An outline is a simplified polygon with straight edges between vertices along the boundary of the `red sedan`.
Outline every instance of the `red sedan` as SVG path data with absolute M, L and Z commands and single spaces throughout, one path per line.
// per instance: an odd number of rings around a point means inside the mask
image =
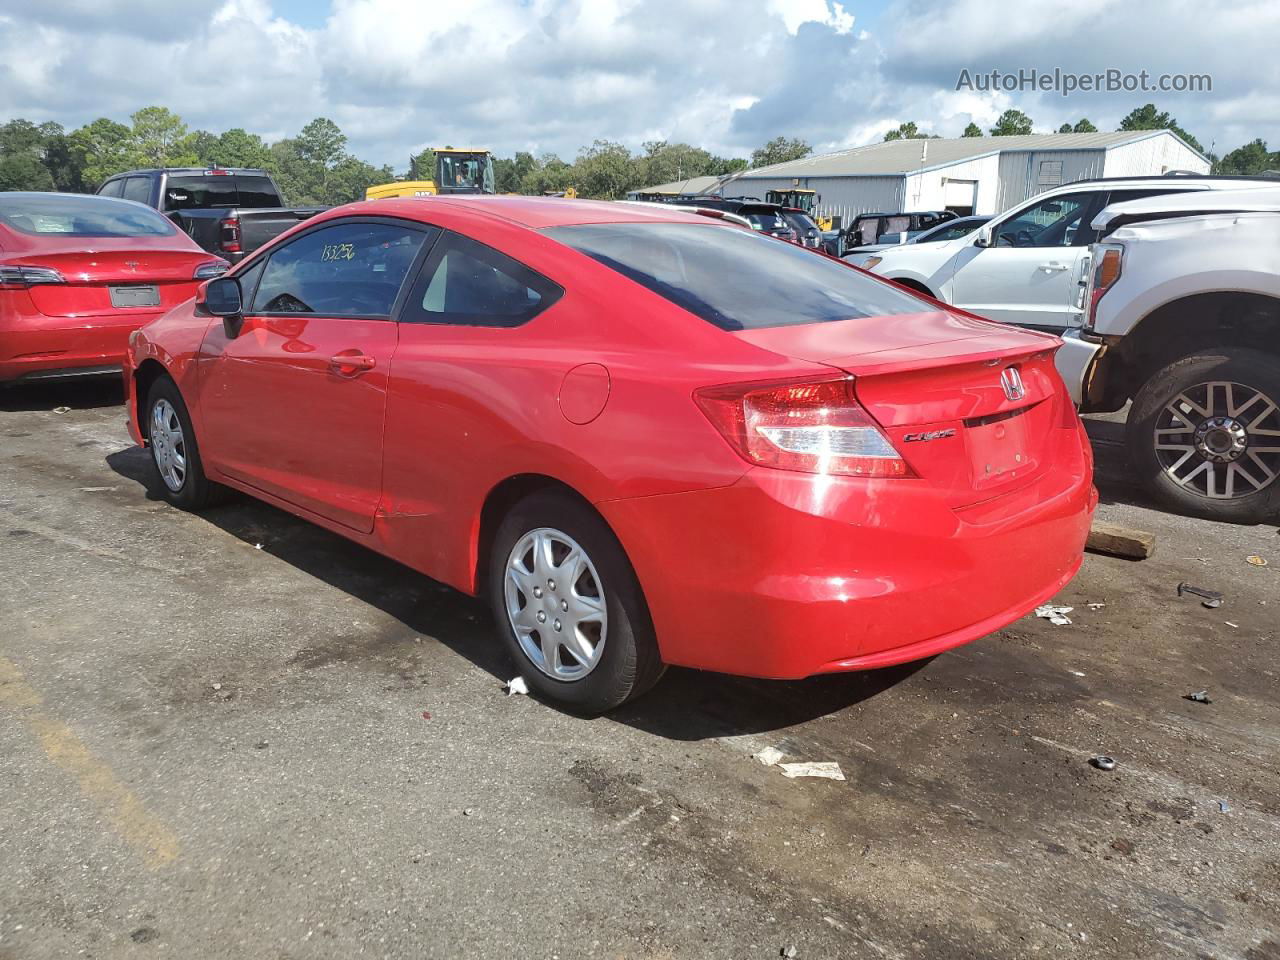
M 227 270 L 226 261 L 208 254 L 165 218 L 144 205 L 120 199 L 69 194 L 0 192 L 0 382 L 120 371 L 130 333 L 190 297 L 200 283 Z
M 498 197 L 377 200 L 330 210 L 283 236 L 132 338 L 127 374 L 133 435 L 152 450 L 158 490 L 174 505 L 198 510 L 228 486 L 307 518 L 470 594 L 488 594 L 500 634 L 532 689 L 585 711 L 606 710 L 646 690 L 667 663 L 777 679 L 860 669 L 927 657 L 997 630 L 1055 594 L 1077 571 L 1095 500 L 1088 443 L 1053 363 L 1057 339 L 968 316 L 801 248 L 659 206 Z

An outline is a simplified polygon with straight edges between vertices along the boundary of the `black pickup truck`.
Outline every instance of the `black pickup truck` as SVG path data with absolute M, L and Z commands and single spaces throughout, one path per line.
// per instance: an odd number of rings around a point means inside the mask
M 258 168 L 155 168 L 130 171 L 113 176 L 102 184 L 97 194 L 138 201 L 153 207 L 171 219 L 203 248 L 234 263 L 294 225 L 322 211 L 325 207 L 286 208 L 279 190 L 269 174 Z

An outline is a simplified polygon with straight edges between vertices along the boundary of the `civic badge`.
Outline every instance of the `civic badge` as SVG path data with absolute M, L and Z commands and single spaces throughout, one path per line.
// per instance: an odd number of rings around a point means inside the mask
M 1025 388 L 1019 370 L 1014 366 L 1009 366 L 1002 371 L 1000 379 L 1003 390 L 1007 398 L 1012 401 L 1021 400 L 1025 395 Z

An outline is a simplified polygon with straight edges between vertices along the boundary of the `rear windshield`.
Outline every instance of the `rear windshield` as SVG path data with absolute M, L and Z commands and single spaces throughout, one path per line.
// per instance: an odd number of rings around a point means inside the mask
M 0 194 L 0 219 L 8 226 L 28 235 L 55 235 L 85 237 L 119 237 L 168 236 L 177 232 L 171 222 L 146 206 L 125 200 L 93 195 L 27 194 Z
M 732 331 L 929 311 L 934 308 L 909 294 L 839 262 L 803 248 L 747 231 L 726 230 L 710 225 L 666 223 L 621 223 L 551 227 L 544 232 L 718 327 Z
M 164 206 L 165 210 L 173 210 L 241 207 L 246 208 L 268 208 L 280 206 L 280 197 L 266 176 L 213 174 L 208 175 L 170 176 L 166 180 Z

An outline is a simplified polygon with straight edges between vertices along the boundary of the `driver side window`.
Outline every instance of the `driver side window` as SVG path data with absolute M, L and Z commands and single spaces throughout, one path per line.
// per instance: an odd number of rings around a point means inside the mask
M 1056 196 L 1035 204 L 1000 224 L 995 231 L 994 247 L 1059 247 L 1080 246 L 1091 241 L 1092 230 L 1086 218 L 1092 207 L 1093 194 L 1082 193 Z
M 304 233 L 270 255 L 253 298 L 252 314 L 313 313 L 327 317 L 389 318 L 398 293 L 423 243 L 437 235 L 438 228 L 402 226 L 386 222 L 343 222 Z

